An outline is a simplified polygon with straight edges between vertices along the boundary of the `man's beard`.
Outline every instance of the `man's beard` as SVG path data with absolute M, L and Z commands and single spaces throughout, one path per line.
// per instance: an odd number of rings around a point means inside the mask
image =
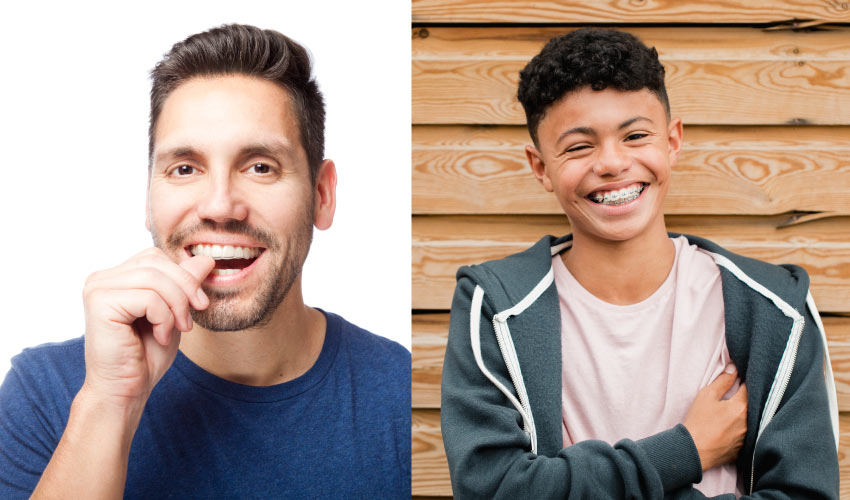
M 248 235 L 266 247 L 261 257 L 267 259 L 279 253 L 280 257 L 264 277 L 253 293 L 247 308 L 241 312 L 236 310 L 240 294 L 245 291 L 220 291 L 202 287 L 210 300 L 210 305 L 204 310 L 191 309 L 192 320 L 210 331 L 235 331 L 264 326 L 270 321 L 274 312 L 287 295 L 295 281 L 299 277 L 312 240 L 312 222 L 308 209 L 311 203 L 298 218 L 298 225 L 293 233 L 287 236 L 284 244 L 271 233 L 251 226 L 242 221 L 231 220 L 221 224 L 206 220 L 190 228 L 176 231 L 168 237 L 164 249 L 157 234 L 153 233 L 154 244 L 167 252 L 179 253 L 183 251 L 184 243 L 192 235 L 203 229 L 224 233 Z

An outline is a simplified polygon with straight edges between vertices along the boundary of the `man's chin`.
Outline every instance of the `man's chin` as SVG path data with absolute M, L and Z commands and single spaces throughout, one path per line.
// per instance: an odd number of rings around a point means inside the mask
M 237 331 L 245 330 L 266 325 L 270 320 L 272 314 L 264 314 L 251 311 L 244 313 L 238 313 L 233 311 L 219 310 L 213 306 L 203 311 L 192 311 L 192 316 L 193 322 L 205 329 L 218 332 Z

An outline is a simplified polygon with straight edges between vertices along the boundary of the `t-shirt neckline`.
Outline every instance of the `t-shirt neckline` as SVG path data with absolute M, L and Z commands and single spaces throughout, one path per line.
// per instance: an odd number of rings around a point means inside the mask
M 589 291 L 576 279 L 565 265 L 559 253 L 553 256 L 553 266 L 557 266 L 555 270 L 556 286 L 558 281 L 565 280 L 561 282 L 568 287 L 567 294 L 575 296 L 597 308 L 616 314 L 630 313 L 637 313 L 656 306 L 667 298 L 674 290 L 680 253 L 689 242 L 682 235 L 678 238 L 670 238 L 675 248 L 674 261 L 667 276 L 660 286 L 648 297 L 636 303 L 623 305 L 610 303 L 596 296 Z
M 292 380 L 283 383 L 270 386 L 251 386 L 230 381 L 208 372 L 196 364 L 184 354 L 178 350 L 173 366 L 184 376 L 196 385 L 203 389 L 231 399 L 248 402 L 274 402 L 291 398 L 307 391 L 318 384 L 328 373 L 337 354 L 340 341 L 341 319 L 337 316 L 317 308 L 326 317 L 326 330 L 323 345 L 317 360 L 304 374 Z

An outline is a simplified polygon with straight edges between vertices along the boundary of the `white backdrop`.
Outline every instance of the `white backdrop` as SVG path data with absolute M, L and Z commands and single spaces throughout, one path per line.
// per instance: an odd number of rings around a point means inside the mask
M 328 0 L 259 2 L 185 1 L 149 1 L 141 2 L 57 2 L 53 5 L 40 2 L 5 2 L 0 12 L 4 27 L 0 32 L 0 159 L 0 209 L 3 239 L 0 252 L 4 278 L 0 303 L 3 325 L 0 337 L 0 377 L 7 372 L 10 358 L 25 347 L 75 337 L 85 333 L 81 291 L 87 274 L 116 265 L 152 244 L 144 225 L 149 83 L 148 71 L 174 43 L 191 34 L 225 23 L 240 22 L 278 30 L 305 45 L 313 55 L 316 75 L 327 102 L 326 156 L 335 160 L 339 174 L 337 212 L 331 229 L 316 232 L 303 277 L 305 302 L 338 313 L 358 325 L 410 347 L 410 2 L 391 0 L 349 2 Z

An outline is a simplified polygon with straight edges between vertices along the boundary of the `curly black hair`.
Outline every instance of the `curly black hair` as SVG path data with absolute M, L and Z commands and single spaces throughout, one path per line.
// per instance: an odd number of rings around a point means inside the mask
M 569 92 L 587 86 L 597 91 L 610 87 L 623 91 L 636 91 L 646 88 L 656 95 L 664 107 L 668 117 L 670 116 L 669 103 L 664 82 L 665 70 L 659 61 L 656 49 L 648 47 L 633 35 L 621 31 L 590 28 L 584 28 L 552 38 L 539 53 L 521 70 L 517 97 L 525 110 L 528 129 L 532 139 L 539 148 L 537 129 L 549 106 Z

